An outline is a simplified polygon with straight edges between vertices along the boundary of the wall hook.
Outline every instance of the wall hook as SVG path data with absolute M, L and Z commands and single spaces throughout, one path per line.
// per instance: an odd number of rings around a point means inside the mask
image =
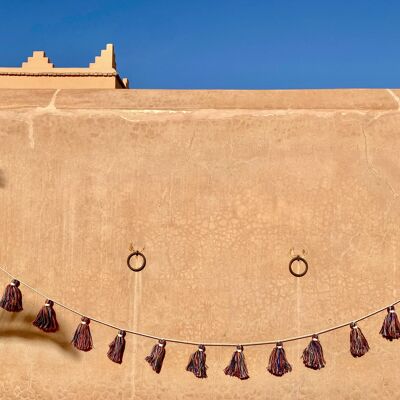
M 137 250 L 129 254 L 128 258 L 127 259 L 127 264 L 130 269 L 135 272 L 139 272 L 143 270 L 145 268 L 146 264 L 146 258 L 143 253 Z M 131 265 L 131 261 L 132 257 L 138 257 L 142 259 L 142 261 L 140 266 L 141 267 L 135 268 Z
M 299 255 L 298 255 L 291 259 L 291 260 L 289 264 L 289 270 L 291 274 L 297 277 L 301 277 L 305 275 L 308 271 L 308 264 L 306 260 L 302 257 Z M 294 271 L 293 272 L 292 265 L 295 261 L 301 262 L 304 264 L 305 268 L 303 272 L 299 273 L 298 273 Z

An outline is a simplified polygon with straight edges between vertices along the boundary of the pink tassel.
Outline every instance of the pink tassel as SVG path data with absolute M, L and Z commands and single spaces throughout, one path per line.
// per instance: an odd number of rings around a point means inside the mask
M 400 337 L 400 325 L 397 314 L 396 314 L 394 306 L 391 306 L 387 308 L 387 310 L 388 314 L 386 316 L 383 323 L 380 333 L 383 337 L 390 341 L 394 339 L 399 339 Z
M 0 306 L 7 311 L 12 312 L 19 312 L 23 310 L 22 301 L 22 294 L 19 288 L 20 284 L 19 280 L 13 279 L 10 284 L 8 284 L 6 288 L 2 298 L 0 301 Z
M 206 350 L 204 345 L 200 345 L 197 351 L 190 356 L 189 362 L 186 368 L 187 371 L 191 372 L 198 378 L 207 378 L 207 374 L 206 371 L 208 367 L 207 368 L 206 361 L 206 355 L 205 350 Z
M 163 361 L 165 357 L 166 349 L 165 351 L 166 341 L 164 340 L 159 340 L 158 344 L 154 345 L 150 354 L 150 355 L 145 358 L 145 359 L 156 373 L 160 373 L 161 369 L 162 369 Z
M 278 342 L 272 352 L 269 359 L 269 363 L 267 369 L 270 373 L 276 376 L 282 376 L 286 373 L 292 371 L 292 368 L 288 361 L 287 362 L 285 351 L 281 342 Z
M 236 350 L 233 354 L 230 364 L 224 369 L 224 373 L 229 376 L 236 377 L 241 380 L 245 380 L 249 378 L 248 372 L 243 351 L 243 346 L 239 345 Z
M 366 339 L 361 330 L 357 325 L 356 323 L 353 323 L 349 326 L 351 327 L 350 338 L 350 351 L 354 358 L 355 357 L 360 357 L 366 354 L 369 350 L 369 345 Z
M 46 300 L 46 302 L 39 312 L 36 318 L 33 322 L 33 325 L 45 332 L 56 332 L 59 327 L 56 316 L 56 313 L 53 308 L 54 303 L 50 300 Z
M 114 340 L 110 343 L 109 348 L 107 355 L 110 360 L 116 363 L 121 364 L 123 359 L 123 356 L 125 348 L 126 341 L 125 340 L 126 332 L 121 330 L 117 335 Z
M 82 316 L 81 322 L 78 326 L 75 332 L 72 342 L 75 348 L 82 351 L 86 352 L 92 350 L 93 346 L 92 338 L 89 325 L 90 323 L 90 319 Z
M 304 350 L 302 356 L 304 365 L 309 368 L 316 370 L 318 370 L 325 367 L 326 363 L 324 358 L 323 351 L 322 347 L 320 343 L 317 335 L 313 335 L 312 339 L 309 344 Z

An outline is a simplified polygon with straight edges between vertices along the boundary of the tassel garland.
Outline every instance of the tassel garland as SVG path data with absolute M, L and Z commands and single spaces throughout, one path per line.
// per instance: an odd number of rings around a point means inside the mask
M 326 363 L 324 358 L 323 351 L 322 347 L 320 343 L 317 335 L 313 335 L 311 340 L 308 346 L 304 349 L 302 357 L 304 365 L 308 368 L 315 369 L 313 370 L 318 370 L 325 367 Z
M 199 345 L 198 350 L 190 356 L 189 362 L 186 368 L 187 371 L 191 372 L 198 378 L 207 378 L 207 374 L 206 371 L 208 367 L 207 368 L 206 361 L 206 355 L 205 351 L 206 349 L 204 345 Z
M 278 376 L 282 376 L 286 373 L 292 371 L 292 368 L 288 361 L 287 362 L 285 351 L 281 342 L 278 342 L 272 352 L 269 359 L 269 363 L 267 369 L 272 375 Z
M 166 350 L 165 351 L 166 341 L 164 340 L 159 340 L 158 344 L 154 345 L 150 354 L 150 355 L 145 358 L 145 360 L 149 363 L 153 370 L 154 371 L 159 374 L 161 370 L 165 356 Z
M 370 350 L 369 345 L 366 339 L 361 330 L 357 325 L 356 323 L 353 323 L 349 326 L 351 327 L 350 336 L 350 351 L 353 357 L 360 357 L 367 353 Z
M 126 340 L 125 341 L 126 332 L 121 330 L 117 335 L 114 340 L 110 343 L 109 348 L 107 355 L 110 360 L 116 363 L 121 364 L 123 359 L 123 356 L 125 348 Z
M 90 323 L 90 319 L 82 316 L 81 322 L 78 326 L 76 330 L 73 338 L 72 343 L 76 349 L 86 352 L 89 351 L 93 348 L 93 343 L 89 325 Z
M 38 314 L 36 318 L 32 323 L 32 324 L 40 329 L 45 332 L 56 332 L 59 328 L 59 326 L 56 317 L 56 313 L 53 308 L 54 303 L 50 300 L 46 300 L 45 305 L 41 309 Z
M 367 340 L 355 321 L 342 324 L 320 331 L 322 333 L 327 333 L 338 329 L 350 324 L 350 352 L 353 357 L 363 357 L 370 349 Z M 19 280 L 13 279 L 6 287 L 0 302 L 0 307 L 9 312 L 19 312 L 23 310 L 22 297 Z M 311 340 L 302 355 L 303 364 L 308 368 L 319 370 L 326 366 L 322 346 L 317 335 L 313 335 Z M 47 299 L 32 324 L 44 332 L 55 332 L 59 330 L 59 326 L 54 308 L 54 301 Z M 292 367 L 288 361 L 283 346 L 283 342 L 277 342 L 270 355 L 267 368 L 268 372 L 279 377 L 292 371 Z M 223 370 L 225 374 L 243 380 L 249 379 L 248 371 L 245 358 L 243 345 L 238 345 L 231 358 L 229 365 Z M 93 342 L 89 325 L 91 321 L 88 317 L 82 317 L 71 342 L 76 349 L 87 352 L 93 349 Z M 386 339 L 390 341 L 400 338 L 400 322 L 395 310 L 394 304 L 399 304 L 400 299 L 387 308 L 387 313 L 379 333 Z M 196 378 L 207 378 L 206 348 L 202 343 L 190 357 L 185 371 L 193 373 Z M 122 364 L 126 343 L 125 337 L 127 332 L 141 336 L 154 337 L 141 332 L 119 330 L 118 334 L 110 344 L 107 356 L 114 363 Z M 160 339 L 153 347 L 151 352 L 145 359 L 158 375 L 161 371 L 166 353 L 166 340 Z M 268 345 L 271 341 L 245 343 L 245 346 Z M 379 309 L 357 320 L 361 321 L 386 309 Z M 173 342 L 185 344 L 193 344 L 193 342 L 184 340 L 169 339 Z M 21 283 L 46 299 L 42 293 L 27 284 Z M 211 346 L 233 346 L 229 343 L 212 343 Z M 95 319 L 97 323 L 114 328 L 116 327 L 108 323 Z M 77 314 L 80 314 L 67 306 L 57 302 L 58 305 Z M 309 336 L 305 335 L 287 339 L 285 341 L 302 339 Z M 11 276 L 7 271 L 0 267 L 1 270 Z
M 394 306 L 391 306 L 387 308 L 387 314 L 384 320 L 380 333 L 383 337 L 390 341 L 394 339 L 399 339 L 400 337 L 400 325 L 397 314 L 396 314 Z
M 10 284 L 8 284 L 6 288 L 2 298 L 0 301 L 0 306 L 7 311 L 12 312 L 19 312 L 23 310 L 22 301 L 22 294 L 19 288 L 20 284 L 19 280 L 13 279 Z
M 249 378 L 248 372 L 243 351 L 243 346 L 239 345 L 236 350 L 233 354 L 230 364 L 223 370 L 225 374 L 230 376 L 239 378 L 241 380 L 245 380 Z

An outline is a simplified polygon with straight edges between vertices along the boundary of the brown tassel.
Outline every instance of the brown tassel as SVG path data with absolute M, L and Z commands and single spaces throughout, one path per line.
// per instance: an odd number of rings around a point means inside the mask
M 123 359 L 123 356 L 125 348 L 126 341 L 125 340 L 126 332 L 121 330 L 117 335 L 114 340 L 110 343 L 109 348 L 107 355 L 110 360 L 116 363 L 121 364 Z
M 164 340 L 159 340 L 158 344 L 154 345 L 150 354 L 150 355 L 145 358 L 145 359 L 156 373 L 160 373 L 165 355 L 166 349 L 165 351 L 166 341 Z
M 386 309 L 388 313 L 385 318 L 381 329 L 380 332 L 381 335 L 388 340 L 392 341 L 394 339 L 399 339 L 400 337 L 400 325 L 394 306 L 391 306 Z
M 56 313 L 53 308 L 54 303 L 50 300 L 46 300 L 46 302 L 39 312 L 36 318 L 32 323 L 32 324 L 40 329 L 45 332 L 56 332 L 59 328 L 59 326 L 56 317 Z
M 309 368 L 316 370 L 318 370 L 325 367 L 326 363 L 324 358 L 323 351 L 322 347 L 320 343 L 317 335 L 313 335 L 311 340 L 308 346 L 304 349 L 302 357 L 304 365 Z
M 207 374 L 206 371 L 208 367 L 207 368 L 206 361 L 206 355 L 205 351 L 206 349 L 204 345 L 199 345 L 198 350 L 190 356 L 189 362 L 186 368 L 187 371 L 191 372 L 198 378 L 207 378 Z
M 366 339 L 361 330 L 357 325 L 356 323 L 353 323 L 349 326 L 351 327 L 350 338 L 350 351 L 354 358 L 355 357 L 360 357 L 367 353 L 370 350 L 369 345 Z
M 2 298 L 0 301 L 0 306 L 7 311 L 12 312 L 19 312 L 23 310 L 22 301 L 22 294 L 19 288 L 20 284 L 19 280 L 13 279 L 10 284 L 8 284 L 6 288 Z
M 249 378 L 248 372 L 243 351 L 243 346 L 238 345 L 235 352 L 234 352 L 229 365 L 223 370 L 225 374 L 230 376 L 239 378 L 241 380 L 245 380 Z
M 75 332 L 72 342 L 75 348 L 85 352 L 90 351 L 93 347 L 93 343 L 89 325 L 90 323 L 90 319 L 82 316 L 81 322 L 78 326 Z
M 269 359 L 269 363 L 267 369 L 270 373 L 276 376 L 282 376 L 286 373 L 292 371 L 292 368 L 288 361 L 287 362 L 285 351 L 281 342 L 278 342 L 272 352 Z

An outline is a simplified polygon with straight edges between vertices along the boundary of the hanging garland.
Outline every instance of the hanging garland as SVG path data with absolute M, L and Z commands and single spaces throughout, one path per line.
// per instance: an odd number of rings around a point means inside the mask
M 272 375 L 281 376 L 293 370 L 288 361 L 283 347 L 283 343 L 312 337 L 310 343 L 304 350 L 302 356 L 305 367 L 317 370 L 325 367 L 326 363 L 324 358 L 322 346 L 319 340 L 319 335 L 350 325 L 350 352 L 353 357 L 360 357 L 366 354 L 370 349 L 367 340 L 356 323 L 381 312 L 387 309 L 387 313 L 379 333 L 386 339 L 390 341 L 400 338 L 400 323 L 394 307 L 400 300 L 381 308 L 355 320 L 322 330 L 313 334 L 307 334 L 280 340 L 244 343 L 240 345 L 229 343 L 204 343 L 175 339 L 166 339 L 152 335 L 127 329 L 123 330 L 118 327 L 95 318 L 90 318 L 79 312 L 55 300 L 51 300 L 45 295 L 28 284 L 21 281 L 0 266 L 0 270 L 13 279 L 6 287 L 0 302 L 0 307 L 9 312 L 19 312 L 23 310 L 21 284 L 47 300 L 32 323 L 37 328 L 47 333 L 56 332 L 59 328 L 54 308 L 55 304 L 81 317 L 81 321 L 78 326 L 71 342 L 76 349 L 86 352 L 92 350 L 93 344 L 90 328 L 90 321 L 118 330 L 116 337 L 109 345 L 108 358 L 118 364 L 122 363 L 126 342 L 125 337 L 127 333 L 158 340 L 149 354 L 145 359 L 156 373 L 160 373 L 166 353 L 166 346 L 167 342 L 198 346 L 198 350 L 191 355 L 186 370 L 193 373 L 196 378 L 207 378 L 206 351 L 206 346 L 236 347 L 229 364 L 224 370 L 224 374 L 244 380 L 249 379 L 244 353 L 244 347 L 276 344 L 270 355 L 267 369 Z

